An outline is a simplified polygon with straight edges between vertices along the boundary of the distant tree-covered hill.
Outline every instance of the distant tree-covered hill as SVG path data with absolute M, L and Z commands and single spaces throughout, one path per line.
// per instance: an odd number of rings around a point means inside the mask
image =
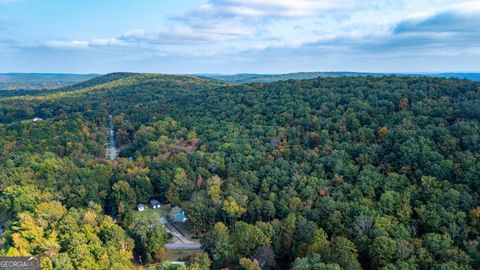
M 412 74 L 390 73 L 376 73 L 354 72 L 302 72 L 298 73 L 276 74 L 241 74 L 229 75 L 213 74 L 199 75 L 199 76 L 235 84 L 262 82 L 272 82 L 286 80 L 300 80 L 318 78 L 336 77 L 357 76 L 370 76 L 377 77 L 390 75 L 405 76 L 435 77 L 446 78 L 452 78 L 467 79 L 475 81 L 480 81 L 480 73 L 449 73 L 427 74 Z
M 480 81 L 480 73 L 437 73 L 439 74 L 434 74 L 428 75 L 432 77 L 436 77 L 453 78 L 466 79 L 474 81 Z
M 86 84 L 97 84 L 101 80 L 112 79 L 112 76 L 128 76 L 135 73 L 116 73 L 110 74 L 104 77 L 96 74 L 65 74 L 43 73 L 0 73 L 0 90 L 15 90 L 19 92 L 12 92 L 8 93 L 0 92 L 0 96 L 12 96 L 20 94 L 29 94 L 38 95 L 39 93 L 31 92 L 38 90 L 62 90 L 61 88 L 70 87 L 67 89 L 62 89 L 70 91 L 79 88 L 87 86 Z M 211 74 L 198 74 L 193 76 L 207 79 L 211 79 L 233 84 L 254 83 L 264 83 L 288 80 L 303 80 L 307 79 L 320 78 L 358 76 L 367 76 L 378 77 L 390 75 L 451 78 L 467 79 L 474 81 L 480 81 L 480 73 L 449 73 L 427 74 L 400 74 L 378 73 L 354 72 L 301 72 L 297 73 L 277 74 L 237 74 L 233 75 Z M 97 77 L 99 80 L 90 80 Z
M 37 90 L 54 89 L 76 84 L 96 77 L 99 75 L 93 74 L 88 74 L 84 75 L 76 74 L 61 74 L 39 73 L 5 73 L 0 75 L 0 90 Z
M 247 83 L 264 82 L 272 82 L 286 80 L 300 80 L 311 79 L 321 77 L 321 78 L 330 77 L 355 76 L 365 76 L 369 75 L 376 76 L 381 76 L 382 74 L 365 73 L 345 72 L 301 72 L 297 73 L 277 74 L 239 74 L 231 75 L 213 74 L 199 75 L 199 76 L 227 82 L 237 84 Z

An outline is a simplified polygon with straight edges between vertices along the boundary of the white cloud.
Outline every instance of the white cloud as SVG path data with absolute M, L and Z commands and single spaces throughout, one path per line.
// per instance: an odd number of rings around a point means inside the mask
M 122 41 L 118 40 L 120 39 L 113 38 L 109 38 L 111 39 L 94 39 L 90 41 L 89 40 L 89 45 L 92 46 L 122 46 L 127 45 Z
M 463 2 L 455 4 L 454 4 L 452 8 L 459 11 L 468 12 L 473 12 L 480 11 L 480 1 L 466 1 L 468 2 Z
M 73 49 L 88 48 L 89 44 L 89 42 L 87 41 L 76 40 L 68 41 L 59 41 L 54 40 L 50 41 L 47 41 L 45 45 L 48 47 L 55 48 L 66 48 Z
M 125 46 L 126 44 L 122 41 L 119 40 L 115 38 L 111 38 L 113 39 L 103 39 L 81 40 L 77 40 L 63 41 L 55 40 L 47 41 L 44 45 L 51 48 L 66 49 L 86 49 L 90 47 L 95 47 L 118 46 Z
M 327 0 L 210 0 L 209 2 L 192 9 L 184 14 L 175 18 L 176 26 L 167 31 L 148 31 L 148 36 L 150 41 L 155 40 L 161 43 L 163 41 L 177 41 L 185 37 L 185 42 L 200 41 L 221 41 L 247 39 L 252 39 L 269 33 L 271 24 L 278 19 L 297 20 L 313 17 L 334 9 L 346 10 L 356 5 L 354 0 L 339 0 L 335 1 Z
M 230 22 L 228 27 L 224 24 L 203 26 L 198 25 L 194 27 L 187 25 L 182 25 L 174 27 L 168 30 L 163 30 L 159 31 L 140 29 L 127 32 L 118 38 L 122 41 L 132 43 L 137 43 L 144 42 L 156 44 L 188 44 L 195 43 L 220 42 L 232 40 L 241 37 L 255 34 L 251 28 Z
M 170 24 L 158 29 L 139 29 L 126 32 L 116 38 L 66 41 L 58 40 L 46 42 L 47 47 L 66 49 L 85 49 L 99 47 L 126 47 L 137 52 L 147 52 L 152 55 L 210 57 L 245 55 L 254 54 L 259 57 L 273 51 L 288 51 L 282 58 L 294 53 L 306 58 L 311 55 L 313 59 L 321 55 L 332 55 L 339 53 L 346 55 L 392 56 L 401 54 L 412 55 L 419 52 L 449 55 L 458 48 L 459 44 L 466 42 L 465 49 L 477 50 L 479 39 L 475 38 L 477 21 L 471 18 L 472 10 L 480 10 L 480 2 L 461 2 L 449 0 L 432 0 L 428 2 L 413 0 L 361 1 L 357 0 L 334 1 L 312 0 L 211 0 L 207 4 L 199 6 L 172 20 Z M 437 16 L 448 11 L 455 12 L 452 16 Z M 459 33 L 432 33 L 447 30 Z M 438 27 L 436 20 L 442 20 L 443 24 Z M 473 31 L 465 36 L 465 28 Z
M 264 17 L 268 16 L 289 17 L 300 17 L 311 16 L 319 13 L 319 12 L 336 8 L 350 8 L 354 5 L 354 1 L 349 0 L 326 1 L 324 0 L 212 0 L 206 4 L 199 7 L 190 13 L 192 15 L 201 15 L 225 17 L 234 17 L 238 16 L 243 17 Z

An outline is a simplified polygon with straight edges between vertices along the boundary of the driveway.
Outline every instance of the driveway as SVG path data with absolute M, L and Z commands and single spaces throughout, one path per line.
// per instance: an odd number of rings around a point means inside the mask
M 182 234 L 170 223 L 164 218 L 161 218 L 160 222 L 161 222 L 164 227 L 166 231 L 174 236 L 173 243 L 166 244 L 165 247 L 166 249 L 179 250 L 190 250 L 201 249 L 201 244 L 191 241 L 188 239 Z

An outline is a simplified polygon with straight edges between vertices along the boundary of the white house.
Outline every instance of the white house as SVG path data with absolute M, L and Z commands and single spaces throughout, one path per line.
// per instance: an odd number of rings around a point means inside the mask
M 142 204 L 138 204 L 137 206 L 137 210 L 140 211 L 140 212 L 145 210 L 145 206 Z

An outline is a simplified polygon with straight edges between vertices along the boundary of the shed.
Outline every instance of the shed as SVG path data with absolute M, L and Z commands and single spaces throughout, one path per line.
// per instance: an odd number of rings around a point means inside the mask
M 145 206 L 142 204 L 138 204 L 137 206 L 137 210 L 140 211 L 140 212 L 145 210 Z

